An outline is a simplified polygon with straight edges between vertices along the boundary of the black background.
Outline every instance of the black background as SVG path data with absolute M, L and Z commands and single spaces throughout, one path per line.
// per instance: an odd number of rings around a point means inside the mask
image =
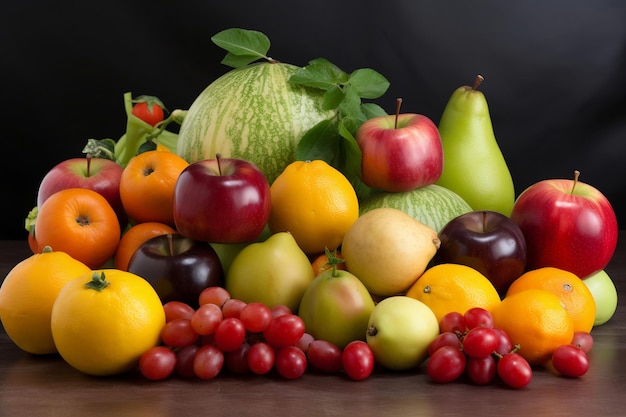
M 113 1 L 103 2 L 60 2 L 26 1 L 6 3 L 0 15 L 2 148 L 2 239 L 24 239 L 23 219 L 34 205 L 39 181 L 55 163 L 79 155 L 88 138 L 119 138 L 126 126 L 122 98 L 124 92 L 159 96 L 169 109 L 186 109 L 208 84 L 230 69 L 219 63 L 225 52 L 210 41 L 211 35 L 231 27 L 259 30 L 270 38 L 272 58 L 302 66 L 315 57 L 325 57 L 347 72 L 367 67 L 377 70 L 391 82 L 390 90 L 377 102 L 393 113 L 396 97 L 403 97 L 403 112 L 423 113 L 437 122 L 454 88 L 471 83 L 478 72 L 486 77 L 481 87 L 489 102 L 495 133 L 512 173 L 518 194 L 531 184 L 546 178 L 571 178 L 575 169 L 582 171 L 581 180 L 594 185 L 610 199 L 622 225 L 626 220 L 626 163 L 626 2 L 599 0 L 509 2 L 491 1 L 318 1 L 314 2 L 244 1 Z

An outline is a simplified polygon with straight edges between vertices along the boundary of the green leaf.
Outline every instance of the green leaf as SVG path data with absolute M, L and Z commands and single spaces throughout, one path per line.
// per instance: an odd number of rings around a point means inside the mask
M 225 65 L 229 66 L 233 68 L 239 68 L 244 67 L 253 62 L 259 59 L 257 56 L 245 55 L 235 55 L 228 52 L 225 57 L 222 59 L 221 63 Z
M 367 99 L 375 99 L 380 97 L 386 92 L 390 85 L 389 81 L 379 73 L 372 69 L 366 68 L 358 69 L 351 73 L 349 77 L 349 83 L 355 90 L 359 97 Z
M 157 144 L 152 140 L 147 140 L 139 146 L 138 153 L 139 154 L 150 151 L 156 150 L 157 146 Z
M 335 65 L 331 63 L 327 60 L 322 58 L 318 58 L 309 62 L 309 64 L 299 69 L 290 77 L 289 81 L 296 84 L 326 90 L 336 87 L 340 82 L 345 73 Z
M 372 119 L 370 118 L 381 116 L 385 116 L 389 114 L 383 109 L 383 108 L 378 105 L 374 103 L 363 103 L 361 106 L 361 111 L 367 119 Z
M 268 37 L 262 33 L 258 31 L 236 28 L 232 28 L 221 31 L 211 38 L 214 43 L 229 52 L 222 62 L 232 66 L 235 64 L 240 66 L 244 66 L 251 62 L 261 58 L 271 60 L 267 55 L 270 47 L 270 41 Z M 247 57 L 247 59 L 237 60 L 232 56 Z M 242 65 L 245 60 L 249 62 Z
M 101 158 L 110 159 L 115 161 L 115 147 L 116 143 L 113 139 L 108 138 L 99 140 L 93 139 L 88 139 L 87 143 L 81 152 L 88 154 L 95 158 Z
M 339 135 L 336 124 L 331 120 L 323 120 L 308 130 L 299 142 L 296 148 L 296 159 L 301 161 L 312 160 L 316 160 L 320 159 L 325 161 L 331 165 L 335 166 L 337 157 L 339 155 L 341 138 Z
M 333 86 L 325 92 L 323 99 L 322 108 L 325 110 L 330 110 L 335 109 L 339 106 L 341 102 L 345 97 L 343 90 L 338 86 Z
M 361 100 L 356 90 L 350 85 L 346 85 L 344 89 L 344 93 L 345 97 L 339 105 L 338 109 L 340 114 L 345 117 L 353 117 L 359 120 L 364 120 L 365 118 L 361 111 Z

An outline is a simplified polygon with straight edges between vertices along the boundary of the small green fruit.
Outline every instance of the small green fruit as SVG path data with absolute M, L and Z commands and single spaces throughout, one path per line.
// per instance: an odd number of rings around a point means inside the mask
M 594 324 L 595 327 L 606 323 L 613 317 L 617 308 L 618 300 L 618 296 L 616 288 L 612 280 L 605 270 L 602 270 L 589 276 L 583 280 L 591 292 L 595 301 L 596 307 L 596 314 Z

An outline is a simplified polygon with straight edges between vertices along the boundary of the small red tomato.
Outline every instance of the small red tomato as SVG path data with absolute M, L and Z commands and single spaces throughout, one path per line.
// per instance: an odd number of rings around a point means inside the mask
M 135 103 L 132 109 L 132 114 L 143 121 L 152 126 L 154 126 L 164 120 L 164 106 L 158 98 L 151 96 L 141 96 L 132 101 Z

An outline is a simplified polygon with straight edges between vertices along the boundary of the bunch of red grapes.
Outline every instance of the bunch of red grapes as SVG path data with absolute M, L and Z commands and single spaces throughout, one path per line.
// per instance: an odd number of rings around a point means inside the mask
M 177 301 L 171 301 L 164 304 L 166 323 L 161 332 L 161 344 L 146 351 L 139 360 L 139 369 L 143 376 L 151 380 L 162 380 L 174 374 L 184 378 L 196 377 L 205 380 L 213 379 L 225 369 L 236 374 L 252 373 L 262 375 L 274 372 L 286 379 L 296 379 L 303 375 L 309 367 L 325 373 L 342 373 L 354 380 L 364 380 L 372 373 L 374 366 L 373 353 L 365 341 L 355 340 L 342 349 L 330 342 L 317 339 L 305 332 L 304 321 L 286 306 L 269 307 L 259 302 L 246 302 L 232 298 L 226 289 L 216 286 L 205 289 L 199 296 L 199 307 L 195 309 L 188 304 Z
M 429 358 L 426 365 L 427 373 L 432 380 L 439 383 L 451 383 L 465 374 L 473 384 L 486 385 L 499 378 L 506 386 L 518 389 L 526 387 L 532 380 L 532 368 L 526 359 L 517 352 L 520 347 L 513 344 L 506 332 L 494 326 L 493 316 L 484 308 L 471 308 L 464 313 L 452 312 L 443 316 L 440 322 L 441 333 L 429 346 Z M 555 350 L 550 361 L 555 370 L 563 376 L 576 377 L 584 375 L 590 367 L 587 355 L 593 344 L 591 334 L 577 331 L 571 344 L 561 346 Z

